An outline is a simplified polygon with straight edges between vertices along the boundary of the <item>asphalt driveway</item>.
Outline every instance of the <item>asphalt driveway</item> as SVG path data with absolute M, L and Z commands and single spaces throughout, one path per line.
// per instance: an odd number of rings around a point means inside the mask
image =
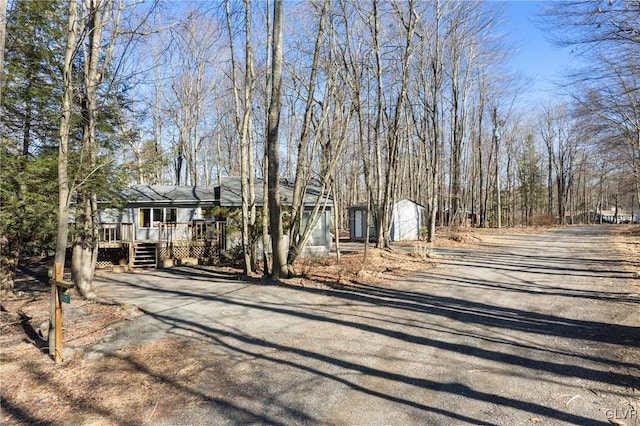
M 239 281 L 212 268 L 180 268 L 128 274 L 115 274 L 96 279 L 100 295 L 141 307 L 148 314 L 115 328 L 113 339 L 94 349 L 94 357 L 123 345 L 171 336 L 208 342 L 207 352 L 221 362 L 192 379 L 193 389 L 209 398 L 198 406 L 175 410 L 169 418 L 157 419 L 156 424 L 347 424 L 502 425 L 543 424 L 603 425 L 614 419 L 628 425 L 640 424 L 640 281 L 619 262 L 601 227 L 574 227 L 539 235 L 501 236 L 478 250 L 451 250 L 440 252 L 445 258 L 439 267 L 409 279 L 382 286 L 324 290 Z

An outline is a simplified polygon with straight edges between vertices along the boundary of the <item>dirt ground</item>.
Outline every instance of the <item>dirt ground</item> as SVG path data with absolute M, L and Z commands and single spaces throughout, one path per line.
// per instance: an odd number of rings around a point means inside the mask
M 137 346 L 125 346 L 114 356 L 94 359 L 86 356 L 94 346 L 111 338 L 110 325 L 144 315 L 133 306 L 121 305 L 105 300 L 85 301 L 75 298 L 65 309 L 64 343 L 67 350 L 64 363 L 54 364 L 48 356 L 43 325 L 47 323 L 49 290 L 41 263 L 32 263 L 24 267 L 16 285 L 16 298 L 1 301 L 0 368 L 1 424 L 11 425 L 32 424 L 72 424 L 99 425 L 158 424 L 178 407 L 186 408 L 203 403 L 188 390 L 190 382 L 202 372 L 202 364 L 219 371 L 217 387 L 221 392 L 239 385 L 223 372 L 228 366 L 209 352 L 204 351 L 201 342 L 170 338 Z M 436 256 L 429 256 L 429 247 L 401 245 L 392 250 L 369 250 L 367 263 L 362 263 L 362 252 L 343 255 L 339 266 L 334 258 L 304 260 L 298 266 L 301 277 L 290 280 L 284 285 L 322 288 L 347 288 L 361 286 L 393 287 L 393 282 L 432 267 L 441 260 Z M 497 230 L 477 230 L 464 229 L 441 232 L 437 247 L 489 250 L 497 235 L 517 233 L 531 235 L 544 231 L 539 229 Z M 624 259 L 625 269 L 634 271 L 640 279 L 640 226 L 610 226 L 609 231 L 620 259 Z M 636 352 L 624 355 L 630 357 L 626 362 L 640 365 L 640 354 Z M 543 423 L 540 417 L 532 416 L 527 421 L 532 424 Z M 615 424 L 636 424 L 611 418 L 609 422 Z M 640 280 L 634 291 L 640 293 Z M 132 422 L 133 418 L 143 420 Z

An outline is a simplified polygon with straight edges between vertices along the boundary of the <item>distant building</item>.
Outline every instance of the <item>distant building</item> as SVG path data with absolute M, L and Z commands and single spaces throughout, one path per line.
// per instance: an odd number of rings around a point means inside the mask
M 597 219 L 602 221 L 604 223 L 620 224 L 625 223 L 630 223 L 634 221 L 633 214 L 621 208 L 615 209 L 617 208 L 613 207 L 609 209 L 604 209 L 597 212 Z
M 424 211 L 424 207 L 408 199 L 403 199 L 394 203 L 391 208 L 391 221 L 390 240 L 394 241 L 419 240 L 421 235 L 422 219 Z M 354 241 L 363 241 L 366 234 L 366 217 L 367 207 L 363 204 L 347 207 L 349 219 L 350 229 L 350 239 Z M 374 221 L 370 219 L 370 238 L 375 238 L 376 235 Z

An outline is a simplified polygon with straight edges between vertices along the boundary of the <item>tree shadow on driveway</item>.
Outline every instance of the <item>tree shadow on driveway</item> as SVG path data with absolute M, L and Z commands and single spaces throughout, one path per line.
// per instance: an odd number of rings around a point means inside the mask
M 174 279 L 171 287 L 159 288 L 145 284 L 142 276 L 135 282 L 110 278 L 106 281 L 125 283 L 130 289 L 145 290 L 183 300 L 194 300 L 198 303 L 215 302 L 218 310 L 233 308 L 276 315 L 273 321 L 283 315 L 301 320 L 370 333 L 389 339 L 399 346 L 404 345 L 436 349 L 496 362 L 506 366 L 519 367 L 563 377 L 593 381 L 608 385 L 640 387 L 639 378 L 606 367 L 614 366 L 618 369 L 639 369 L 639 365 L 577 352 L 561 354 L 574 362 L 539 359 L 507 352 L 489 349 L 450 338 L 449 333 L 436 333 L 415 328 L 402 323 L 408 317 L 440 318 L 466 324 L 522 332 L 530 334 L 621 346 L 640 346 L 636 327 L 585 320 L 577 320 L 450 297 L 436 296 L 427 292 L 378 286 L 356 286 L 352 288 L 322 289 L 268 285 L 249 285 L 245 287 L 250 294 L 243 291 L 219 294 L 204 294 L 189 290 L 189 276 L 185 275 L 180 279 Z M 532 414 L 581 425 L 604 424 L 594 420 L 538 404 L 478 391 L 461 383 L 436 381 L 425 378 L 394 373 L 344 359 L 337 354 L 323 353 L 300 346 L 280 344 L 267 338 L 256 338 L 244 332 L 241 322 L 234 329 L 188 320 L 170 309 L 162 312 L 146 311 L 150 316 L 176 329 L 182 329 L 239 353 L 300 370 L 331 380 L 368 395 L 473 424 L 488 424 L 433 406 L 429 406 L 410 399 L 383 393 L 342 376 L 329 374 L 317 363 L 330 365 L 367 376 L 393 381 L 421 389 L 446 393 L 528 412 Z M 291 292 L 323 297 L 323 304 L 291 302 L 286 298 Z M 356 317 L 354 307 L 358 307 L 358 313 L 366 312 L 379 318 L 395 318 L 396 324 Z M 275 358 L 263 353 L 265 348 L 292 355 L 292 359 L 280 357 Z M 265 301 L 260 299 L 259 294 L 278 294 L 283 291 L 282 297 Z M 310 300 L 307 296 L 295 300 Z M 590 366 L 580 365 L 589 360 Z M 506 345 L 518 345 L 515 341 Z
M 394 373 L 297 347 L 281 345 L 266 340 L 207 326 L 193 322 L 180 320 L 170 316 L 150 314 L 156 319 L 175 328 L 197 332 L 202 338 L 240 354 L 271 363 L 299 370 L 346 386 L 355 391 L 377 398 L 424 411 L 443 415 L 451 419 L 477 425 L 492 425 L 490 423 L 457 413 L 378 391 L 359 384 L 353 380 L 349 380 L 347 374 L 339 375 L 327 373 L 322 365 L 327 364 L 366 376 L 378 378 L 404 384 L 424 390 L 430 390 L 447 394 L 463 396 L 470 399 L 524 411 L 537 416 L 542 416 L 578 425 L 601 425 L 607 423 L 537 404 L 488 393 L 477 391 L 463 384 L 452 382 L 441 382 Z M 281 355 L 277 357 L 265 353 L 265 349 L 274 349 Z

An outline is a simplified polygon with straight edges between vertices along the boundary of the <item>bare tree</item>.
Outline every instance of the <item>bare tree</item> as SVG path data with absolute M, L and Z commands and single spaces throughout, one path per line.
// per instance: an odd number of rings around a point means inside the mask
M 251 132 L 252 96 L 254 83 L 251 38 L 251 2 L 246 0 L 244 4 L 245 54 L 245 64 L 242 102 L 240 98 L 238 84 L 236 75 L 237 71 L 236 56 L 234 46 L 234 33 L 232 29 L 232 21 L 229 2 L 226 2 L 227 25 L 230 43 L 232 88 L 235 110 L 235 118 L 237 131 L 240 137 L 242 218 L 242 224 L 241 228 L 244 265 L 243 269 L 245 274 L 256 270 L 255 250 L 251 250 L 251 246 L 255 246 L 251 235 L 256 217 L 255 197 L 253 167 L 253 150 L 250 138 Z
M 618 169 L 625 172 L 630 178 L 630 187 L 636 201 L 636 206 L 640 209 L 640 140 L 640 95 L 638 91 L 640 80 L 632 70 L 637 69 L 640 64 L 630 55 L 628 60 L 621 63 L 607 62 L 608 78 L 603 81 L 590 83 L 586 82 L 575 87 L 582 93 L 575 96 L 578 105 L 574 108 L 574 114 L 579 122 L 581 129 L 588 134 L 590 139 L 597 141 L 601 150 L 606 150 Z
M 105 68 L 99 69 L 100 57 L 103 53 L 102 37 L 106 24 L 105 19 L 110 10 L 111 6 L 109 2 L 102 3 L 91 1 L 88 7 L 86 19 L 86 27 L 88 38 L 86 45 L 83 44 L 84 67 L 83 72 L 84 97 L 82 101 L 82 136 L 81 155 L 86 156 L 85 165 L 87 176 L 97 167 L 96 117 L 98 106 L 98 90 Z M 97 254 L 97 220 L 97 198 L 94 191 L 81 189 L 77 193 L 77 202 L 72 261 L 72 276 L 77 288 L 84 297 L 94 297 L 91 287 Z M 106 52 L 107 56 L 112 52 Z
M 168 90 L 163 89 L 160 94 L 165 96 L 165 110 L 169 113 L 173 127 L 174 153 L 174 171 L 176 184 L 186 184 L 199 185 L 202 156 L 202 145 L 212 140 L 207 133 L 206 119 L 213 110 L 212 106 L 214 94 L 220 89 L 220 79 L 216 72 L 220 68 L 216 65 L 222 51 L 223 26 L 215 16 L 211 16 L 205 9 L 189 9 L 186 18 L 171 28 L 168 34 L 162 34 L 161 42 L 169 45 L 165 48 L 166 62 L 164 75 L 170 82 Z M 166 40 L 166 35 L 170 35 L 170 39 Z
M 521 213 L 522 217 L 521 222 L 527 225 L 531 225 L 534 213 L 541 213 L 540 208 L 542 204 L 543 188 L 543 182 L 542 155 L 536 148 L 534 136 L 532 133 L 528 133 L 516 148 L 518 152 L 517 156 L 516 173 L 521 202 Z
M 430 37 L 425 59 L 425 75 L 422 80 L 424 87 L 425 99 L 424 101 L 427 113 L 423 138 L 427 145 L 423 152 L 428 156 L 429 172 L 428 178 L 429 184 L 429 210 L 427 234 L 427 241 L 432 244 L 435 239 L 436 223 L 437 219 L 441 148 L 441 111 L 440 98 L 443 85 L 443 56 L 441 36 L 443 16 L 444 11 L 441 2 L 437 0 L 434 6 L 434 12 Z
M 365 228 L 363 261 L 367 259 L 370 234 L 371 204 L 371 192 L 373 187 L 372 178 L 372 167 L 369 153 L 370 145 L 366 142 L 370 127 L 368 123 L 367 114 L 368 107 L 365 98 L 364 76 L 369 74 L 364 65 L 368 52 L 363 50 L 364 43 L 360 43 L 356 34 L 357 22 L 349 16 L 354 13 L 347 2 L 343 1 L 340 5 L 340 15 L 344 29 L 344 39 L 340 46 L 340 55 L 353 105 L 355 118 L 354 129 L 354 158 L 358 158 L 361 162 L 366 196 Z M 352 195 L 351 203 L 360 202 L 358 191 Z M 354 186 L 358 183 L 359 171 L 354 170 Z
M 463 3 L 454 10 L 455 15 L 451 22 L 451 28 L 447 42 L 449 60 L 450 64 L 447 71 L 450 82 L 451 138 L 450 203 L 450 212 L 449 221 L 455 221 L 458 216 L 462 216 L 460 211 L 463 207 L 462 190 L 462 164 L 465 136 L 467 125 L 466 121 L 468 104 L 468 93 L 471 87 L 471 74 L 479 53 L 475 45 L 476 32 L 480 32 L 482 28 L 477 22 L 482 12 L 472 3 Z
M 397 93 L 396 101 L 393 106 L 393 114 L 389 124 L 389 130 L 387 136 L 387 160 L 385 169 L 386 181 L 384 187 L 384 193 L 382 201 L 382 216 L 381 220 L 383 227 L 382 238 L 378 237 L 377 247 L 381 248 L 389 246 L 389 235 L 391 224 L 392 206 L 396 199 L 397 176 L 400 149 L 403 139 L 400 133 L 406 106 L 410 74 L 415 48 L 415 41 L 416 23 L 419 17 L 413 1 L 408 1 L 406 11 L 401 11 L 398 6 L 394 3 L 395 12 L 405 31 L 404 38 L 404 43 L 401 60 L 400 87 Z
M 77 1 L 69 0 L 67 35 L 64 60 L 62 69 L 63 79 L 63 89 L 61 103 L 60 139 L 58 147 L 58 221 L 56 247 L 54 260 L 55 264 L 65 265 L 65 261 L 69 228 L 70 185 L 68 168 L 69 156 L 68 150 L 71 124 L 74 85 L 73 80 L 73 62 L 76 54 L 78 34 L 77 21 Z M 50 308 L 50 317 L 48 338 L 50 354 L 54 355 L 56 345 L 55 315 L 57 291 L 56 286 L 52 284 Z
M 501 172 L 500 167 L 501 163 L 500 152 L 500 139 L 504 122 L 498 119 L 497 107 L 493 106 L 491 114 L 492 128 L 492 145 L 494 154 L 495 174 L 496 209 L 496 226 L 499 230 L 502 225 L 502 214 L 501 191 Z
M 370 10 L 358 6 L 355 11 L 369 33 L 358 41 L 366 44 L 366 51 L 357 53 L 362 56 L 362 65 L 355 64 L 365 69 L 352 71 L 352 78 L 360 78 L 361 73 L 367 78 L 366 87 L 356 83 L 359 108 L 357 116 L 360 123 L 360 137 L 370 142 L 364 145 L 368 148 L 362 151 L 363 160 L 367 163 L 365 167 L 367 194 L 376 231 L 376 244 L 378 248 L 388 247 L 391 222 L 391 207 L 397 195 L 397 187 L 398 177 L 401 172 L 400 161 L 403 144 L 406 140 L 403 127 L 408 101 L 409 79 L 416 43 L 416 27 L 419 16 L 415 2 L 400 3 L 373 1 Z M 386 86 L 388 81 L 395 81 L 396 85 Z M 385 53 L 385 45 L 394 47 Z
M 270 221 L 269 202 L 269 144 L 263 143 L 263 189 L 262 230 L 263 264 L 263 276 L 270 276 L 272 260 L 268 248 L 270 244 L 269 225 Z M 271 75 L 270 71 L 271 59 L 270 52 L 271 54 L 272 39 L 273 35 L 271 31 L 270 6 L 269 0 L 266 0 L 266 14 L 265 31 L 267 35 L 267 40 L 265 44 L 265 76 L 264 80 L 265 94 L 265 102 L 268 97 L 267 93 L 271 83 Z M 265 127 L 269 120 L 269 108 L 264 108 L 265 113 L 264 117 Z
M 561 3 L 560 9 L 549 5 L 542 18 L 542 25 L 551 32 L 554 42 L 561 46 L 569 46 L 578 54 L 585 58 L 583 67 L 573 70 L 567 77 L 568 86 L 579 106 L 580 113 L 596 125 L 590 128 L 591 137 L 596 136 L 604 147 L 617 151 L 624 160 L 618 163 L 621 169 L 633 175 L 636 201 L 640 196 L 640 139 L 636 123 L 637 95 L 639 84 L 637 77 L 638 64 L 640 64 L 640 5 L 636 2 L 622 2 L 591 0 L 575 0 Z M 608 125 L 613 129 L 602 132 Z
M 98 129 L 98 114 L 102 103 L 106 105 L 109 95 L 113 96 L 117 86 L 118 71 L 122 69 L 120 65 L 126 51 L 143 32 L 137 22 L 145 22 L 147 14 L 152 13 L 153 7 L 135 19 L 131 19 L 134 15 L 136 5 L 108 0 L 92 0 L 83 4 L 80 17 L 82 37 L 77 40 L 80 44 L 76 47 L 81 50 L 81 88 L 82 98 L 80 108 L 82 123 L 82 138 L 79 151 L 80 163 L 76 171 L 71 192 L 76 196 L 76 203 L 74 237 L 72 245 L 73 255 L 71 265 L 72 278 L 80 294 L 85 297 L 93 297 L 92 284 L 98 251 L 98 216 L 97 195 L 98 191 L 106 182 L 99 172 L 111 163 L 111 158 L 99 158 Z M 126 40 L 121 50 L 118 42 Z M 124 21 L 128 22 L 125 28 Z
M 577 142 L 575 132 L 570 118 L 565 107 L 557 107 L 555 108 L 547 108 L 544 114 L 544 122 L 540 128 L 541 137 L 546 145 L 549 157 L 550 164 L 552 164 L 555 182 L 557 210 L 558 220 L 561 225 L 566 223 L 567 206 L 571 187 L 573 183 L 574 175 L 574 163 L 576 156 Z
M 267 125 L 267 149 L 268 171 L 268 203 L 273 262 L 272 269 L 272 278 L 277 279 L 288 276 L 283 233 L 282 212 L 280 191 L 279 162 L 279 128 L 282 103 L 281 99 L 282 93 L 283 32 L 282 22 L 283 18 L 283 0 L 274 0 L 273 9 L 272 63 L 271 80 L 271 89 Z
M 329 4 L 329 0 L 324 0 L 318 19 L 318 30 L 316 36 L 312 62 L 309 74 L 309 79 L 306 85 L 307 89 L 304 111 L 304 116 L 296 150 L 297 156 L 294 182 L 289 231 L 289 250 L 287 262 L 291 273 L 293 276 L 293 263 L 298 256 L 301 245 L 297 243 L 302 240 L 298 238 L 302 224 L 304 212 L 305 194 L 310 181 L 310 170 L 308 160 L 309 153 L 313 112 L 315 105 L 315 88 L 317 83 L 320 64 L 320 48 L 324 35 L 326 22 L 325 18 Z

